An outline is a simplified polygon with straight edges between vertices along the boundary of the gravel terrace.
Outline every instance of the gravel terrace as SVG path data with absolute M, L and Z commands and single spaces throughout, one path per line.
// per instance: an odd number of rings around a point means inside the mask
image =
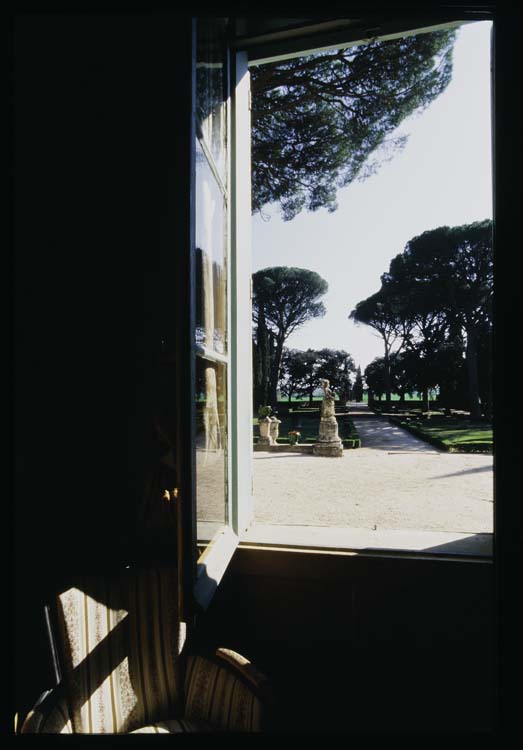
M 493 533 L 493 459 L 491 455 L 467 454 L 450 454 L 433 447 L 369 411 L 364 405 L 349 404 L 349 412 L 353 417 L 362 442 L 362 448 L 344 451 L 343 458 L 329 458 L 293 453 L 254 452 L 253 459 L 255 519 L 256 523 L 370 528 Z

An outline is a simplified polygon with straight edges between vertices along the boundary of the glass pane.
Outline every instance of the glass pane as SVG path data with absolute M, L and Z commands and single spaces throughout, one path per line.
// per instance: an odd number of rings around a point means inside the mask
M 197 533 L 198 541 L 208 541 L 228 521 L 227 502 L 227 366 L 197 356 L 196 361 L 196 476 L 197 498 Z
M 225 155 L 226 124 L 225 89 L 226 83 L 224 62 L 225 58 L 224 38 L 225 30 L 225 19 L 198 19 L 198 28 L 196 76 L 197 100 L 197 128 L 198 136 L 204 140 L 211 153 L 217 169 L 224 183 L 226 174 Z
M 226 350 L 226 290 L 225 229 L 226 207 L 223 195 L 214 176 L 198 141 L 196 147 L 196 334 L 196 343 L 223 354 Z

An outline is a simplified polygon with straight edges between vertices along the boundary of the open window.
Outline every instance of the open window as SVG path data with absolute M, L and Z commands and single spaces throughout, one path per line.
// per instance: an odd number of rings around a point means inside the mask
M 426 14 L 356 14 L 352 17 L 282 18 L 273 17 L 224 19 L 198 18 L 195 47 L 194 166 L 194 233 L 190 276 L 193 292 L 192 337 L 193 391 L 191 418 L 195 427 L 191 545 L 198 545 L 195 597 L 201 606 L 207 606 L 239 541 L 271 545 L 271 540 L 251 538 L 248 532 L 253 519 L 252 474 L 252 402 L 251 263 L 250 108 L 249 65 L 297 57 L 314 52 L 349 47 L 374 39 L 386 40 L 423 32 L 456 27 L 474 20 L 492 20 L 488 12 L 446 10 Z M 292 539 L 272 538 L 272 544 L 292 544 Z

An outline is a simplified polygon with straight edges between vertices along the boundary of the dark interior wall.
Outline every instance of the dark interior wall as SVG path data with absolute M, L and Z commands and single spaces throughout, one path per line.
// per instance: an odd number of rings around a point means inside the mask
M 14 512 L 16 669 L 19 701 L 26 706 L 47 684 L 42 644 L 41 604 L 47 595 L 81 567 L 107 564 L 136 554 L 144 538 L 145 487 L 157 480 L 158 447 L 152 419 L 160 415 L 166 432 L 176 424 L 172 347 L 176 332 L 179 241 L 176 212 L 189 192 L 184 186 L 179 148 L 180 112 L 189 112 L 182 94 L 187 88 L 188 64 L 184 20 L 176 15 L 50 13 L 15 16 L 13 44 L 14 224 L 14 341 L 15 493 Z
M 241 652 L 269 675 L 278 702 L 274 726 L 285 731 L 348 732 L 396 731 L 491 731 L 494 724 L 496 685 L 496 647 L 494 625 L 494 584 L 492 563 L 473 561 L 329 554 L 276 550 L 238 549 L 206 616 L 200 622 L 201 644 L 228 646 Z

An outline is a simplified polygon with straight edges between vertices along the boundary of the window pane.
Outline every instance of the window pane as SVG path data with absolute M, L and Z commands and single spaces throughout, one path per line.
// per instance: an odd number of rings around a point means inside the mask
M 227 502 L 227 368 L 224 364 L 212 362 L 197 355 L 196 362 L 196 469 L 197 505 L 197 533 L 198 541 L 208 541 L 228 521 Z
M 224 45 L 225 19 L 199 19 L 198 28 L 196 81 L 197 91 L 197 128 L 198 136 L 204 140 L 209 149 L 222 180 L 225 184 L 226 161 L 225 156 L 226 123 L 225 92 L 225 69 L 224 64 L 225 56 Z
M 225 231 L 226 205 L 221 191 L 198 141 L 196 151 L 196 342 L 222 354 L 226 352 L 226 284 Z

